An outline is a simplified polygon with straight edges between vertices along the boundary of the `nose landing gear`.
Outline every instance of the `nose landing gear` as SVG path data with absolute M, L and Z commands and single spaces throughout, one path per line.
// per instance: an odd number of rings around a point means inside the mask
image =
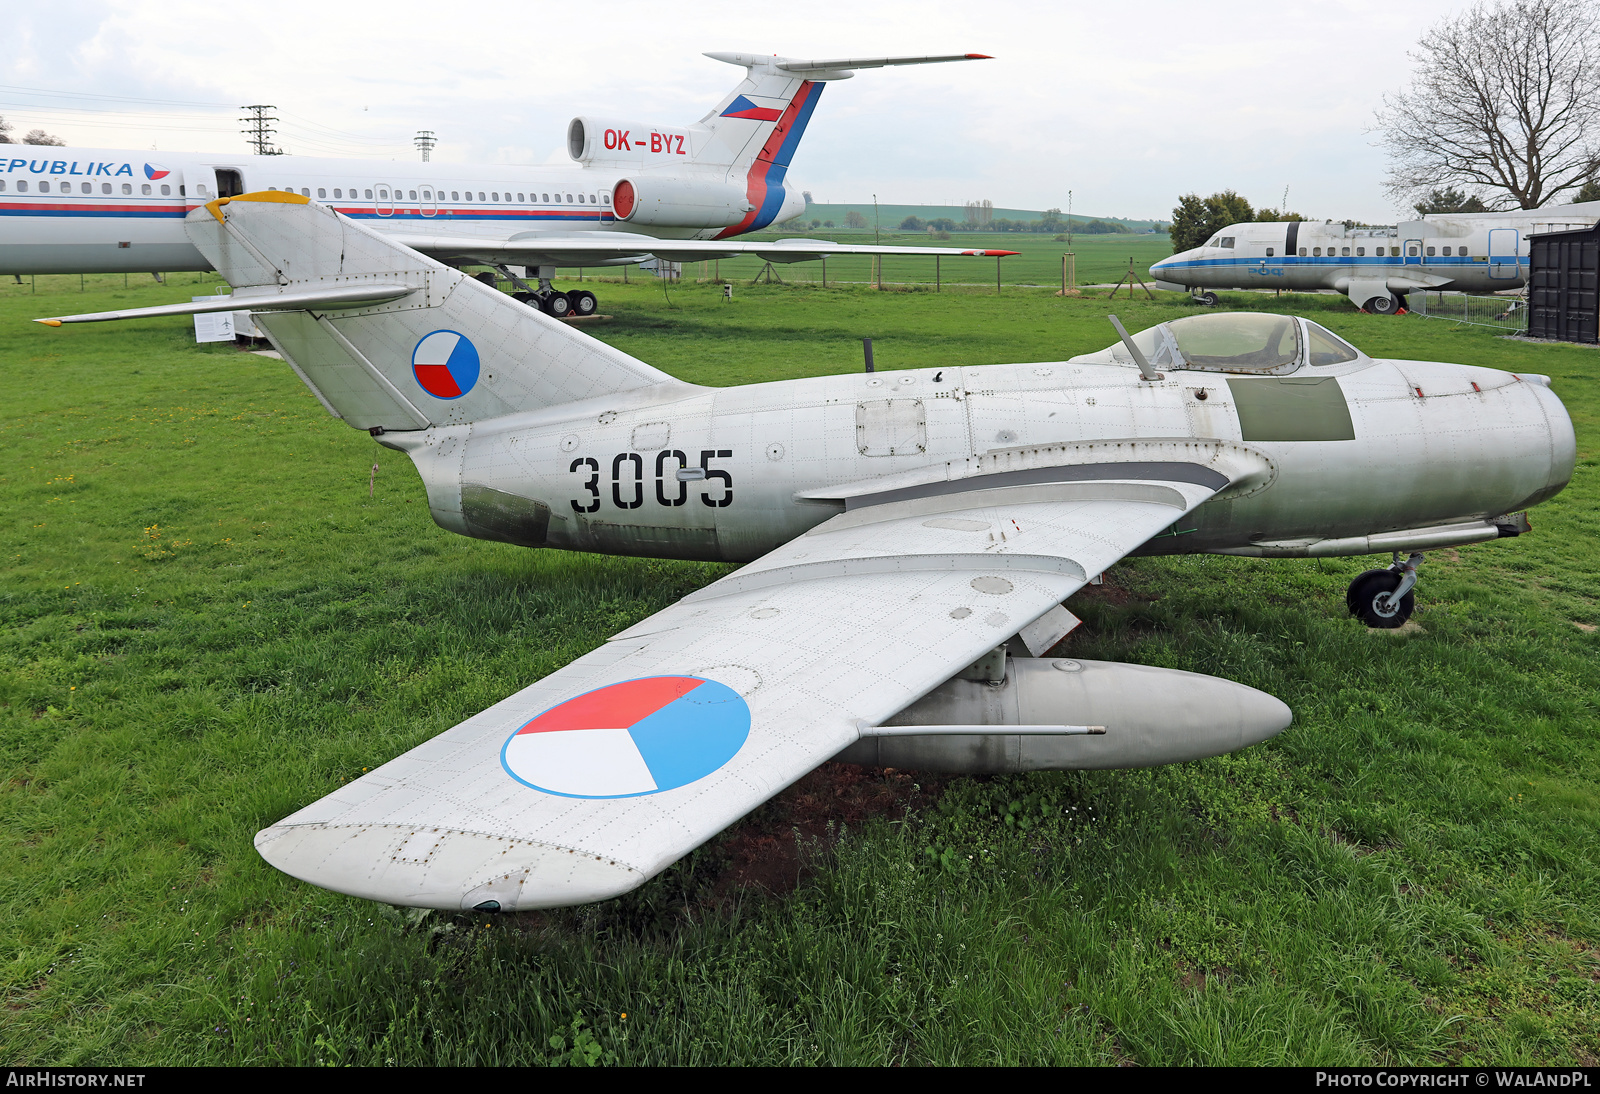
M 1421 552 L 1413 552 L 1403 563 L 1397 551 L 1389 568 L 1369 570 L 1354 578 L 1347 592 L 1347 605 L 1351 613 L 1372 629 L 1393 629 L 1402 626 L 1411 616 L 1415 607 L 1414 589 L 1417 579 L 1417 568 L 1425 558 Z

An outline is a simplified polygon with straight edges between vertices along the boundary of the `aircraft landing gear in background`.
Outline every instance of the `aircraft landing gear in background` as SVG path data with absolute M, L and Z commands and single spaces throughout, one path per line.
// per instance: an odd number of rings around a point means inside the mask
M 516 300 L 556 318 L 563 318 L 571 315 L 581 317 L 594 314 L 598 306 L 597 299 L 593 293 L 583 290 L 564 292 L 553 290 L 550 277 L 539 277 L 536 289 L 503 265 L 496 268 L 502 276 L 511 281 L 518 290 L 511 294 Z M 492 284 L 494 274 L 485 273 L 478 276 Z
M 1370 628 L 1393 629 L 1402 626 L 1411 616 L 1415 608 L 1414 591 L 1417 567 L 1423 562 L 1423 554 L 1415 551 L 1403 563 L 1397 551 L 1389 568 L 1365 571 L 1353 580 L 1347 592 L 1347 605 L 1351 613 Z
M 1192 296 L 1191 298 L 1194 303 L 1207 307 L 1213 307 L 1218 304 L 1219 299 L 1215 292 L 1207 291 L 1203 291 Z
M 1397 314 L 1401 311 L 1403 306 L 1401 298 L 1393 295 L 1373 297 L 1364 304 L 1363 310 L 1373 314 L 1390 315 Z

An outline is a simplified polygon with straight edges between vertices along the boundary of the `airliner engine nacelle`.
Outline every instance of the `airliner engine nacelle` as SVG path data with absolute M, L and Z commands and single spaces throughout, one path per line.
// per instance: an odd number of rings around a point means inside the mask
M 613 210 L 618 221 L 644 226 L 667 227 L 725 227 L 738 224 L 753 208 L 743 187 L 718 180 L 700 180 L 643 175 L 618 180 L 613 189 Z
M 659 167 L 694 162 L 697 142 L 707 134 L 699 127 L 679 128 L 577 116 L 568 124 L 567 149 L 572 158 L 582 164 L 621 163 Z

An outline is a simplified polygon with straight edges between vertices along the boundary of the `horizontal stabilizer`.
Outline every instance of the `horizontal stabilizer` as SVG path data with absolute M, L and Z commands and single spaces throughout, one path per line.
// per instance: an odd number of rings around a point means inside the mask
M 775 56 L 737 52 L 709 52 L 704 55 L 712 59 L 746 67 L 769 65 L 781 71 L 798 74 L 829 73 L 842 73 L 871 68 L 989 59 L 994 59 L 989 55 L 967 53 L 943 55 L 851 58 L 816 60 L 783 58 Z
M 133 309 L 38 319 L 34 321 L 51 327 L 66 324 L 181 315 L 245 311 L 259 312 L 316 310 L 327 311 L 360 309 L 394 301 L 417 290 L 412 286 L 392 284 L 364 284 L 321 287 L 316 289 L 259 295 L 237 295 L 192 302 Z

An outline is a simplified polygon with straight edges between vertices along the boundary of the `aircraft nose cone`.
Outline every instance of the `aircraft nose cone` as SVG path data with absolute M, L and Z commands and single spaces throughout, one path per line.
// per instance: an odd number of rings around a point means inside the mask
M 268 863 L 294 877 L 337 892 L 396 905 L 456 911 L 476 909 L 509 911 L 573 905 L 608 899 L 638 887 L 648 875 L 625 863 L 578 848 L 491 834 L 403 824 L 313 823 L 272 826 L 256 834 L 256 849 Z

